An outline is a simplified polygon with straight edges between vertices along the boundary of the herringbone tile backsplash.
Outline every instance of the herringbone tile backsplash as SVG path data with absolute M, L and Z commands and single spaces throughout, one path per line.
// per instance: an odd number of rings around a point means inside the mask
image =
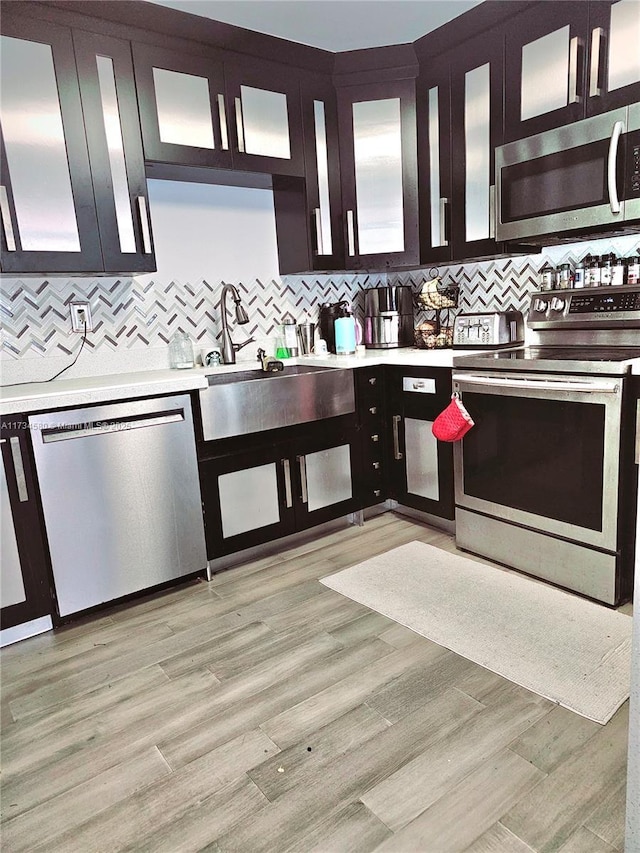
M 34 378 L 42 372 L 42 357 L 47 356 L 47 365 L 53 365 L 50 356 L 69 358 L 78 348 L 78 336 L 70 332 L 69 303 L 80 299 L 90 302 L 94 328 L 87 341 L 79 376 L 118 372 L 124 351 L 131 355 L 163 351 L 176 328 L 189 332 L 197 349 L 220 337 L 219 303 L 223 282 L 203 278 L 196 281 L 161 281 L 147 276 L 138 278 L 1 278 L 0 307 L 2 324 L 1 359 L 4 383 Z M 240 351 L 238 360 L 253 360 L 258 344 L 272 352 L 277 325 L 287 312 L 300 322 L 306 318 L 317 322 L 319 304 L 344 299 L 352 301 L 359 316 L 362 312 L 362 290 L 388 285 L 410 285 L 417 294 L 432 270 L 426 269 L 403 273 L 374 273 L 304 274 L 273 279 L 235 282 L 251 322 L 233 335 L 239 342 L 252 335 L 257 343 Z M 624 257 L 640 251 L 640 241 L 633 236 L 544 249 L 542 254 L 443 266 L 438 271 L 443 282 L 460 286 L 458 311 L 467 312 L 513 308 L 526 310 L 530 293 L 537 288 L 540 268 L 548 262 L 555 266 L 566 261 L 574 265 L 589 253 L 600 254 L 612 251 Z M 163 356 L 159 355 L 157 367 L 167 366 Z

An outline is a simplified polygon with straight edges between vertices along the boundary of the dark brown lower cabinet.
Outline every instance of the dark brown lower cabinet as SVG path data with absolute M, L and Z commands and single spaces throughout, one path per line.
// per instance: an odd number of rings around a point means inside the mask
M 388 496 L 401 504 L 447 520 L 454 520 L 453 444 L 437 441 L 430 430 L 435 418 L 450 403 L 451 389 L 451 368 L 392 368 L 387 370 L 387 426 L 390 436 L 390 451 L 388 469 Z
M 244 447 L 234 449 L 234 442 L 212 442 L 201 446 L 200 463 L 201 488 L 203 497 L 208 559 L 213 559 L 280 538 L 348 514 L 360 508 L 356 485 L 358 450 L 355 416 L 343 416 L 280 431 L 282 435 L 275 440 L 259 434 L 243 438 Z
M 21 415 L 3 416 L 0 434 L 2 457 L 0 508 L 2 516 L 0 579 L 0 628 L 4 630 L 51 614 L 53 609 L 49 580 L 49 563 L 43 528 L 39 498 L 33 468 L 26 418 Z

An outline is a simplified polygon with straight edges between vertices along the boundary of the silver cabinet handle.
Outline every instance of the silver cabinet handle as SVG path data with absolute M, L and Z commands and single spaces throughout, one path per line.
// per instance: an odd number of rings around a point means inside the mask
M 146 202 L 146 198 L 143 196 L 137 196 L 137 203 L 142 233 L 143 247 L 144 254 L 151 254 L 152 250 L 151 243 L 151 236 Z
M 227 125 L 225 100 L 223 94 L 217 94 L 217 102 L 220 122 L 221 146 L 223 150 L 228 150 L 229 148 L 228 132 Z
M 244 129 L 241 98 L 237 97 L 235 99 L 236 127 L 237 133 L 237 142 L 238 150 L 241 154 L 245 152 L 245 146 Z
M 489 237 L 495 239 L 496 233 L 496 188 L 493 183 L 489 188 Z
M 314 224 L 316 235 L 316 246 L 314 252 L 315 255 L 320 255 L 324 254 L 323 249 L 322 241 L 321 218 L 321 212 L 319 207 L 313 209 Z
M 377 377 L 370 377 L 368 380 L 369 384 L 372 385 L 372 386 L 377 384 Z
M 579 65 L 581 49 L 583 46 L 583 41 L 579 36 L 575 36 L 570 41 L 569 64 L 569 91 L 568 104 L 579 103 L 582 101 L 579 84 Z
M 617 192 L 616 175 L 618 145 L 620 136 L 624 129 L 624 123 L 621 121 L 616 121 L 613 128 L 610 140 L 608 156 L 608 164 L 607 173 L 609 200 L 611 212 L 614 214 L 620 214 L 621 207 Z
M 306 462 L 304 456 L 298 456 L 297 459 L 299 465 L 299 469 L 301 482 L 301 499 L 304 504 L 308 503 L 307 477 L 306 476 Z
M 591 44 L 591 49 L 589 95 L 591 97 L 602 95 L 602 90 L 599 84 L 600 70 L 602 60 L 604 36 L 604 30 L 600 27 L 592 29 Z
M 393 438 L 394 460 L 401 460 L 403 457 L 403 455 L 399 448 L 399 424 L 401 420 L 402 416 L 398 415 L 394 415 L 392 419 L 393 429 Z
M 377 406 L 373 406 L 369 407 L 369 413 L 373 415 L 377 414 Z
M 355 239 L 354 214 L 354 210 L 347 210 L 346 213 L 347 233 L 348 253 L 351 257 L 356 254 Z
M 285 484 L 285 499 L 287 508 L 291 508 L 293 504 L 290 462 L 288 458 L 281 459 L 283 467 Z
M 16 247 L 15 236 L 11 219 L 8 197 L 6 186 L 2 185 L 0 188 L 0 209 L 7 248 L 8 251 L 16 251 Z
M 446 235 L 446 210 L 448 202 L 448 198 L 441 197 L 439 201 L 440 238 L 439 246 L 448 246 L 449 242 Z
M 124 432 L 134 429 L 158 426 L 184 421 L 184 410 L 130 419 L 98 421 L 94 423 L 78 424 L 66 424 L 58 428 L 45 429 L 41 430 L 42 442 L 45 443 L 82 438 L 90 436 L 94 436 Z
M 10 444 L 18 494 L 20 502 L 27 502 L 29 498 L 27 487 L 24 467 L 20 442 L 18 437 L 10 437 Z

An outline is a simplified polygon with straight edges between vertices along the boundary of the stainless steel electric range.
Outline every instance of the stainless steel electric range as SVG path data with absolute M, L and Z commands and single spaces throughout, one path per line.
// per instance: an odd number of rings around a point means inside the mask
M 453 390 L 459 394 L 476 424 L 454 448 L 457 546 L 610 605 L 617 605 L 631 595 L 633 552 L 633 516 L 628 507 L 632 490 L 633 416 L 627 399 L 631 360 L 640 358 L 640 286 L 626 286 L 534 293 L 528 313 L 528 345 L 521 348 L 454 357 Z

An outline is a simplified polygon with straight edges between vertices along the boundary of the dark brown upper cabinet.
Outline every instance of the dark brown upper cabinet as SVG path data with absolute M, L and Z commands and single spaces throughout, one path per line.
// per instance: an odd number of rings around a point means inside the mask
M 302 129 L 302 121 L 298 75 L 285 65 L 244 56 L 236 61 L 225 61 L 224 69 L 230 116 L 229 124 L 232 138 L 233 168 L 275 174 L 304 176 L 304 151 Z
M 390 80 L 353 85 L 339 85 L 337 89 L 343 214 L 343 230 L 345 242 L 345 269 L 382 269 L 419 263 L 418 203 L 415 78 Z
M 506 247 L 495 242 L 495 182 L 494 151 L 503 141 L 503 38 L 500 32 L 483 34 L 464 43 L 462 47 L 422 63 L 417 90 L 418 112 L 421 238 L 422 263 L 433 263 L 494 256 L 506 252 Z
M 519 139 L 638 101 L 640 96 L 640 6 L 636 0 L 627 0 L 588 2 L 571 0 L 561 3 L 542 3 L 511 19 L 506 26 L 505 142 Z
M 145 160 L 180 165 L 231 168 L 231 153 L 222 62 L 216 62 L 213 58 L 192 53 L 181 53 L 153 45 L 134 43 L 132 49 Z
M 304 143 L 305 177 L 274 175 L 272 179 L 278 244 L 279 265 L 281 274 L 344 269 L 344 256 L 336 95 L 329 75 L 302 73 L 300 79 Z
M 145 155 L 146 160 L 177 165 L 218 167 L 275 174 L 304 176 L 304 161 L 300 99 L 297 77 L 285 66 L 250 57 L 238 61 L 217 59 L 213 49 L 207 55 L 189 54 L 148 44 L 133 43 L 133 54 Z
M 18 16 L 4 9 L 2 23 L 2 89 L 1 108 L 2 150 L 0 204 L 2 220 L 1 270 L 6 273 L 55 272 L 131 272 L 155 269 L 138 119 L 128 43 L 106 37 L 97 41 L 79 35 L 75 46 L 71 30 L 52 23 Z

